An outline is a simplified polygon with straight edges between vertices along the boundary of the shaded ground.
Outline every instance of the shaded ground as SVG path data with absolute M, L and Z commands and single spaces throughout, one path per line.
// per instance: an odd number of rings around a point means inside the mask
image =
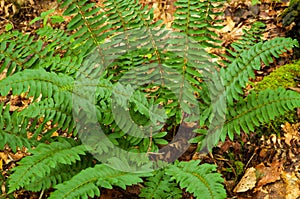
M 205 155 L 198 154 L 195 150 L 196 146 L 193 145 L 180 159 L 187 161 L 193 159 L 202 159 L 203 162 L 212 163 L 218 165 L 218 170 L 223 176 L 225 180 L 225 184 L 229 198 L 274 198 L 279 199 L 283 198 L 294 199 L 300 196 L 300 178 L 299 174 L 300 142 L 299 130 L 300 124 L 291 124 L 287 123 L 277 130 L 277 134 L 270 133 L 261 137 L 261 132 L 248 135 L 242 133 L 241 136 L 235 138 L 234 141 L 228 140 L 214 148 L 213 153 Z M 255 21 L 263 21 L 267 26 L 264 36 L 265 39 L 269 39 L 279 36 L 285 36 L 286 32 L 290 27 L 283 28 L 277 17 L 288 4 L 285 0 L 279 3 L 264 1 L 259 5 L 252 6 L 250 1 L 241 2 L 239 1 L 232 1 L 222 10 L 225 14 L 223 21 L 224 28 L 220 31 L 220 37 L 223 41 L 223 46 L 226 47 L 242 35 L 242 28 L 250 27 L 251 23 Z M 15 1 L 0 0 L 0 33 L 4 32 L 7 24 L 11 24 L 14 28 L 29 34 L 40 26 L 39 22 L 29 26 L 29 22 L 46 10 L 57 7 L 56 1 L 35 1 L 31 0 Z M 164 20 L 169 27 L 175 7 L 173 5 L 174 1 L 170 0 L 162 4 L 157 1 L 142 0 L 141 2 L 155 8 L 155 17 Z M 26 150 L 21 151 L 16 154 L 12 153 L 8 147 L 5 151 L 0 151 L 0 170 L 3 176 L 7 176 L 10 169 L 14 167 L 17 161 L 26 155 Z M 110 198 L 138 198 L 140 186 L 132 186 L 124 190 L 117 188 L 111 190 L 101 189 L 101 199 Z M 287 53 L 268 67 L 263 66 L 261 71 L 257 71 L 258 77 L 252 81 L 257 82 L 276 68 L 290 62 L 293 58 L 291 53 Z M 15 193 L 16 198 L 47 198 L 48 193 L 35 193 L 20 191 Z M 16 107 L 26 106 L 26 99 L 21 96 L 13 96 L 3 101 L 9 102 Z M 184 193 L 183 198 L 193 198 L 191 195 Z M 54 14 L 62 14 L 58 12 Z M 63 28 L 64 24 L 60 26 Z

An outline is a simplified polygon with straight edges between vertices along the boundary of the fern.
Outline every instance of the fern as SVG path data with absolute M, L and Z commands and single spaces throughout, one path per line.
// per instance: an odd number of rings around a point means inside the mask
M 163 198 L 171 199 L 169 198 L 177 199 L 182 198 L 182 191 L 178 188 L 176 183 L 175 183 L 170 180 L 170 176 L 166 175 L 165 174 L 164 170 L 159 170 L 154 173 L 154 176 L 148 177 L 146 182 L 144 183 L 145 187 L 142 188 L 140 193 L 139 196 L 145 198 L 150 199 L 154 198 L 155 199 L 165 199 Z
M 228 118 L 224 126 L 222 135 L 220 140 L 224 141 L 227 133 L 232 140 L 235 133 L 240 133 L 240 129 L 247 133 L 250 131 L 254 132 L 254 127 L 256 127 L 269 122 L 269 121 L 274 119 L 277 116 L 284 114 L 287 110 L 291 110 L 295 108 L 300 106 L 300 98 L 299 94 L 292 91 L 287 91 L 280 87 L 277 91 L 269 90 L 262 91 L 257 94 L 254 92 L 248 95 L 245 101 L 240 101 L 235 105 L 235 109 L 232 108 L 228 114 L 227 118 Z
M 54 169 L 52 167 L 50 172 L 42 176 L 35 176 L 36 178 L 30 183 L 25 185 L 24 188 L 27 190 L 33 191 L 35 192 L 45 190 L 51 188 L 52 188 L 56 185 L 64 182 L 69 180 L 74 176 L 80 172 L 82 170 L 93 166 L 92 160 L 94 160 L 89 156 L 84 156 L 86 157 L 81 157 L 81 160 L 71 164 L 72 165 L 61 164 L 57 164 Z
M 222 91 L 216 95 L 217 101 L 222 102 L 226 98 L 228 104 L 226 112 L 227 117 L 225 122 L 224 131 L 221 130 L 222 121 L 216 125 L 211 126 L 208 132 L 203 134 L 207 138 L 197 138 L 191 141 L 196 142 L 201 140 L 201 148 L 211 150 L 213 146 L 217 144 L 220 137 L 223 142 L 228 132 L 232 140 L 233 138 L 233 134 L 238 133 L 239 135 L 241 128 L 237 126 L 243 125 L 242 130 L 249 132 L 249 130 L 253 130 L 253 123 L 248 120 L 243 121 L 244 117 L 231 117 L 229 114 L 235 113 L 236 107 L 234 99 L 244 105 L 237 109 L 242 110 L 247 110 L 251 106 L 252 101 L 245 101 L 248 99 L 243 99 L 242 94 L 244 94 L 243 89 L 251 76 L 253 79 L 255 76 L 254 70 L 259 70 L 262 62 L 267 65 L 273 62 L 273 58 L 270 56 L 279 57 L 279 54 L 291 49 L 295 46 L 298 46 L 298 42 L 289 38 L 276 38 L 272 40 L 258 43 L 248 49 L 242 50 L 239 56 L 230 63 L 227 68 L 221 68 L 220 75 L 227 91 Z M 274 116 L 280 114 L 276 110 L 270 117 L 264 117 L 265 121 L 260 120 L 261 124 L 271 120 L 269 119 L 274 119 Z M 256 103 L 258 104 L 269 101 L 266 96 L 261 93 L 260 100 Z M 289 106 L 289 111 L 298 105 L 293 102 L 293 106 Z M 262 111 L 269 111 L 262 104 Z M 220 105 L 216 107 L 222 107 L 224 111 L 224 106 Z M 275 107 L 280 110 L 283 108 L 281 107 Z M 284 45 L 280 46 L 281 42 L 284 42 Z M 245 128 L 246 123 L 250 125 Z M 216 119 L 220 122 L 220 117 Z M 222 111 L 219 115 L 223 116 Z M 281 110 L 280 115 L 284 113 Z M 230 131 L 226 131 L 229 127 Z M 231 125 L 226 125 L 228 122 Z M 268 106 L 266 102 L 265 106 Z M 282 105 L 278 103 L 278 106 Z M 257 127 L 259 125 L 255 123 Z M 255 114 L 260 112 L 256 112 Z
M 83 145 L 75 145 L 75 144 L 62 139 L 60 142 L 53 142 L 49 145 L 43 144 L 38 145 L 36 149 L 31 151 L 33 155 L 25 158 L 21 160 L 18 167 L 14 168 L 15 172 L 10 176 L 9 193 L 11 193 L 21 187 L 28 186 L 41 178 L 45 177 L 47 175 L 51 172 L 51 169 L 58 167 L 59 164 L 71 164 L 75 162 L 80 159 L 80 155 L 84 155 L 86 151 L 86 147 Z
M 100 196 L 100 188 L 125 187 L 143 182 L 143 177 L 147 177 L 140 197 L 153 198 L 179 198 L 180 192 L 179 187 L 199 198 L 226 198 L 222 177 L 215 172 L 216 166 L 205 164 L 199 165 L 199 161 L 182 162 L 166 165 L 167 160 L 153 162 L 148 159 L 160 159 L 171 154 L 165 153 L 169 139 L 175 137 L 169 146 L 173 145 L 179 138 L 190 139 L 193 129 L 201 135 L 189 141 L 198 143 L 204 149 L 211 150 L 220 139 L 224 141 L 227 134 L 231 139 L 242 131 L 249 132 L 289 110 L 299 107 L 299 94 L 281 89 L 274 91 L 268 90 L 244 96 L 244 90 L 250 78 L 255 78 L 255 70 L 259 70 L 262 62 L 267 65 L 273 62 L 274 58 L 298 45 L 297 41 L 289 38 L 278 38 L 268 41 L 261 40 L 262 24 L 257 23 L 249 30 L 244 32 L 242 39 L 231 45 L 223 68 L 211 60 L 218 57 L 206 51 L 212 48 L 219 48 L 220 41 L 215 31 L 220 28 L 218 17 L 222 14 L 218 10 L 224 5 L 224 1 L 193 1 L 179 0 L 175 3 L 176 7 L 172 29 L 165 28 L 160 21 L 153 21 L 153 10 L 141 6 L 137 0 L 109 0 L 99 3 L 93 3 L 87 0 L 68 0 L 59 2 L 64 10 L 64 15 L 71 18 L 66 30 L 60 30 L 46 26 L 38 28 L 36 38 L 16 31 L 4 33 L 0 37 L 0 72 L 6 71 L 7 78 L 0 80 L 0 96 L 27 94 L 26 97 L 33 97 L 33 102 L 26 108 L 20 111 L 9 112 L 9 105 L 1 104 L 0 131 L 0 147 L 9 146 L 15 151 L 20 147 L 27 147 L 32 155 L 22 159 L 9 178 L 9 193 L 22 188 L 32 191 L 51 190 L 50 198 L 84 198 Z M 52 137 L 53 131 L 61 131 L 68 132 L 69 139 L 56 139 Z M 50 123 L 55 128 L 45 129 L 46 123 Z M 194 125 L 186 131 L 181 126 Z M 31 140 L 27 136 L 28 131 L 32 133 Z M 101 159 L 101 164 L 91 158 Z M 70 141 L 79 138 L 81 142 Z M 166 166 L 160 171 L 153 170 Z
M 194 194 L 195 197 L 200 198 L 226 198 L 226 193 L 222 185 L 223 180 L 220 174 L 216 173 L 212 173 L 216 170 L 216 166 L 207 164 L 198 165 L 200 161 L 192 161 L 187 162 L 181 162 L 174 164 L 176 165 L 171 165 L 166 169 L 166 173 L 173 177 L 170 179 L 175 179 L 179 184 L 181 188 L 186 188 L 186 191 Z
M 9 112 L 10 107 L 8 104 L 4 109 L 3 103 L 1 103 L 0 106 L 0 110 L 2 117 L 0 117 L 0 148 L 3 149 L 6 144 L 14 151 L 12 152 L 16 152 L 18 148 L 22 148 L 23 146 L 29 148 L 37 143 L 32 139 L 28 139 L 26 129 L 29 124 L 29 120 L 28 119 L 24 119 L 21 117 L 19 117 L 17 112 L 14 112 L 11 116 Z
M 201 44 L 204 47 L 213 47 L 213 48 L 217 47 L 216 43 L 220 43 L 218 36 L 213 30 L 223 28 L 219 25 L 214 25 L 221 21 L 214 19 L 218 16 L 222 15 L 222 13 L 215 10 L 223 6 L 223 1 L 212 1 L 214 2 L 206 1 L 201 2 L 197 1 L 188 1 L 182 0 L 184 1 L 178 1 L 174 4 L 177 7 L 175 15 L 175 19 L 173 25 L 173 27 L 179 30 L 184 31 L 187 35 L 191 37 Z
M 0 39 L 1 44 L 0 49 L 0 61 L 4 61 L 0 69 L 0 73 L 7 69 L 7 76 L 26 68 L 32 68 L 36 66 L 39 62 L 40 55 L 45 53 L 46 49 L 42 49 L 43 43 L 42 41 L 33 42 L 33 36 L 25 35 L 17 31 L 13 31 L 6 34 L 1 34 Z
M 106 18 L 103 13 L 99 13 L 100 8 L 94 7 L 95 3 L 89 3 L 85 0 L 83 1 L 77 1 L 67 0 L 69 1 L 64 1 L 61 7 L 65 7 L 64 15 L 70 15 L 75 14 L 74 16 L 68 25 L 68 30 L 78 30 L 71 37 L 75 41 L 71 44 L 74 48 L 78 45 L 83 45 L 80 54 L 85 54 L 94 48 L 98 40 L 101 41 L 106 38 L 107 34 L 101 35 L 98 29 L 105 29 L 105 26 L 101 27 L 105 22 Z
M 228 49 L 227 47 L 226 51 L 228 52 L 228 56 L 227 54 L 222 55 L 227 61 L 222 60 L 222 61 L 225 65 L 226 66 L 230 64 L 232 62 L 238 57 L 239 57 L 242 52 L 247 50 L 252 46 L 259 42 L 262 42 L 262 33 L 264 32 L 265 28 L 265 24 L 261 22 L 257 21 L 259 22 L 254 22 L 249 30 L 247 30 L 243 29 L 243 33 L 244 33 L 241 38 L 241 39 L 231 44 L 230 45 L 231 49 Z
M 136 184 L 143 181 L 141 177 L 149 176 L 149 174 L 137 174 L 121 172 L 113 169 L 103 164 L 99 164 L 94 167 L 82 171 L 78 174 L 74 176 L 71 180 L 66 182 L 67 183 L 60 184 L 55 187 L 57 190 L 51 194 L 49 198 L 52 199 L 60 198 L 64 199 L 71 198 L 69 199 L 78 198 L 85 198 L 89 197 L 100 196 L 100 191 L 98 187 L 102 187 L 111 189 L 114 185 L 125 189 L 127 185 L 131 185 Z
M 226 93 L 228 104 L 232 105 L 234 99 L 241 99 L 240 95 L 243 94 L 242 88 L 246 86 L 246 84 L 249 80 L 250 77 L 255 78 L 254 70 L 259 70 L 262 62 L 267 65 L 268 65 L 274 61 L 271 56 L 278 58 L 280 54 L 292 49 L 294 46 L 298 46 L 297 40 L 293 40 L 288 38 L 274 38 L 273 40 L 258 43 L 249 49 L 242 52 L 238 58 L 237 58 L 229 65 L 227 70 L 221 70 L 221 75 L 224 79 L 224 83 L 227 90 Z
M 16 74 L 13 76 L 8 77 L 4 79 L 0 82 L 1 90 L 1 95 L 6 96 L 11 88 L 14 95 L 19 95 L 29 91 L 28 96 L 29 97 L 33 96 L 36 100 L 42 93 L 42 99 L 47 98 L 53 97 L 58 102 L 62 103 L 65 99 L 64 99 L 66 95 L 65 92 L 71 92 L 73 81 L 69 76 L 65 75 L 58 75 L 54 73 L 50 73 L 45 71 L 45 70 L 41 68 L 39 69 L 28 69 Z M 34 82 L 36 84 L 31 84 Z

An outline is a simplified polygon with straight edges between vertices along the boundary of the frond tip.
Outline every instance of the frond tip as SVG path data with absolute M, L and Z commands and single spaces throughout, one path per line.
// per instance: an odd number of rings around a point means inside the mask
M 282 38 L 278 37 L 266 42 L 260 42 L 246 50 L 245 50 L 229 65 L 227 69 L 222 68 L 221 73 L 224 80 L 227 94 L 227 99 L 230 105 L 233 105 L 234 99 L 238 100 L 242 97 L 239 95 L 243 94 L 243 89 L 251 76 L 253 79 L 255 76 L 254 70 L 259 70 L 261 66 L 261 61 L 266 65 L 268 65 L 274 61 L 273 58 L 274 57 L 278 58 L 280 54 L 286 52 L 294 47 L 299 46 L 298 41 L 294 39 L 288 38 Z
M 254 127 L 260 126 L 260 125 L 268 122 L 278 116 L 283 115 L 285 111 L 292 110 L 297 107 L 300 107 L 300 94 L 293 91 L 282 89 L 284 88 L 278 88 L 276 91 L 268 89 L 257 93 L 253 92 L 246 97 L 245 100 L 240 100 L 235 107 L 231 107 L 228 111 L 227 120 L 222 132 L 221 139 L 223 142 L 228 132 L 229 137 L 233 140 L 234 133 L 240 133 L 240 129 L 248 133 L 250 131 L 254 131 Z

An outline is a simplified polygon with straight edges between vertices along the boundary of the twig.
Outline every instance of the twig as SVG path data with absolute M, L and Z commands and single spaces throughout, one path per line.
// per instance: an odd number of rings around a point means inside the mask
M 40 199 L 42 199 L 44 192 L 44 190 L 42 190 L 40 195 L 39 198 Z

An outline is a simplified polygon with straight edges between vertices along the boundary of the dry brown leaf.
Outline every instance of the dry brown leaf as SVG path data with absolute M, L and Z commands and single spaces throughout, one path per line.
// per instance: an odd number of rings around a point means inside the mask
M 244 175 L 233 191 L 236 193 L 240 193 L 245 192 L 251 190 L 255 187 L 257 180 L 256 173 L 256 169 L 252 167 L 247 169 Z
M 283 181 L 280 180 L 273 183 L 267 185 L 262 188 L 262 189 L 255 193 L 251 199 L 285 199 L 286 193 L 285 189 L 285 185 Z
M 258 182 L 256 189 L 255 187 L 255 192 L 265 185 L 271 183 L 276 182 L 276 181 L 281 179 L 280 175 L 283 169 L 282 162 L 272 162 L 270 166 L 271 167 L 267 167 L 262 163 L 256 166 L 256 170 L 257 170 L 261 177 Z
M 300 181 L 296 176 L 294 172 L 290 173 L 286 172 L 282 172 L 282 174 L 281 176 L 283 180 L 286 184 L 286 199 L 295 199 L 299 197 L 300 195 L 300 190 L 299 185 L 300 187 Z
M 292 138 L 293 139 L 299 139 L 299 134 L 298 130 L 300 126 L 300 123 L 296 124 L 292 124 L 292 126 L 290 123 L 286 122 L 282 127 L 283 131 L 284 131 L 285 143 L 290 146 Z
M 226 26 L 219 31 L 220 33 L 224 33 L 231 32 L 235 27 L 235 23 L 232 19 L 231 17 L 226 17 Z
M 27 153 L 20 150 L 18 151 L 16 152 L 18 153 L 13 154 L 15 153 L 9 153 L 8 155 L 9 159 L 11 159 L 13 161 L 17 161 L 21 159 L 28 154 L 25 154 Z

